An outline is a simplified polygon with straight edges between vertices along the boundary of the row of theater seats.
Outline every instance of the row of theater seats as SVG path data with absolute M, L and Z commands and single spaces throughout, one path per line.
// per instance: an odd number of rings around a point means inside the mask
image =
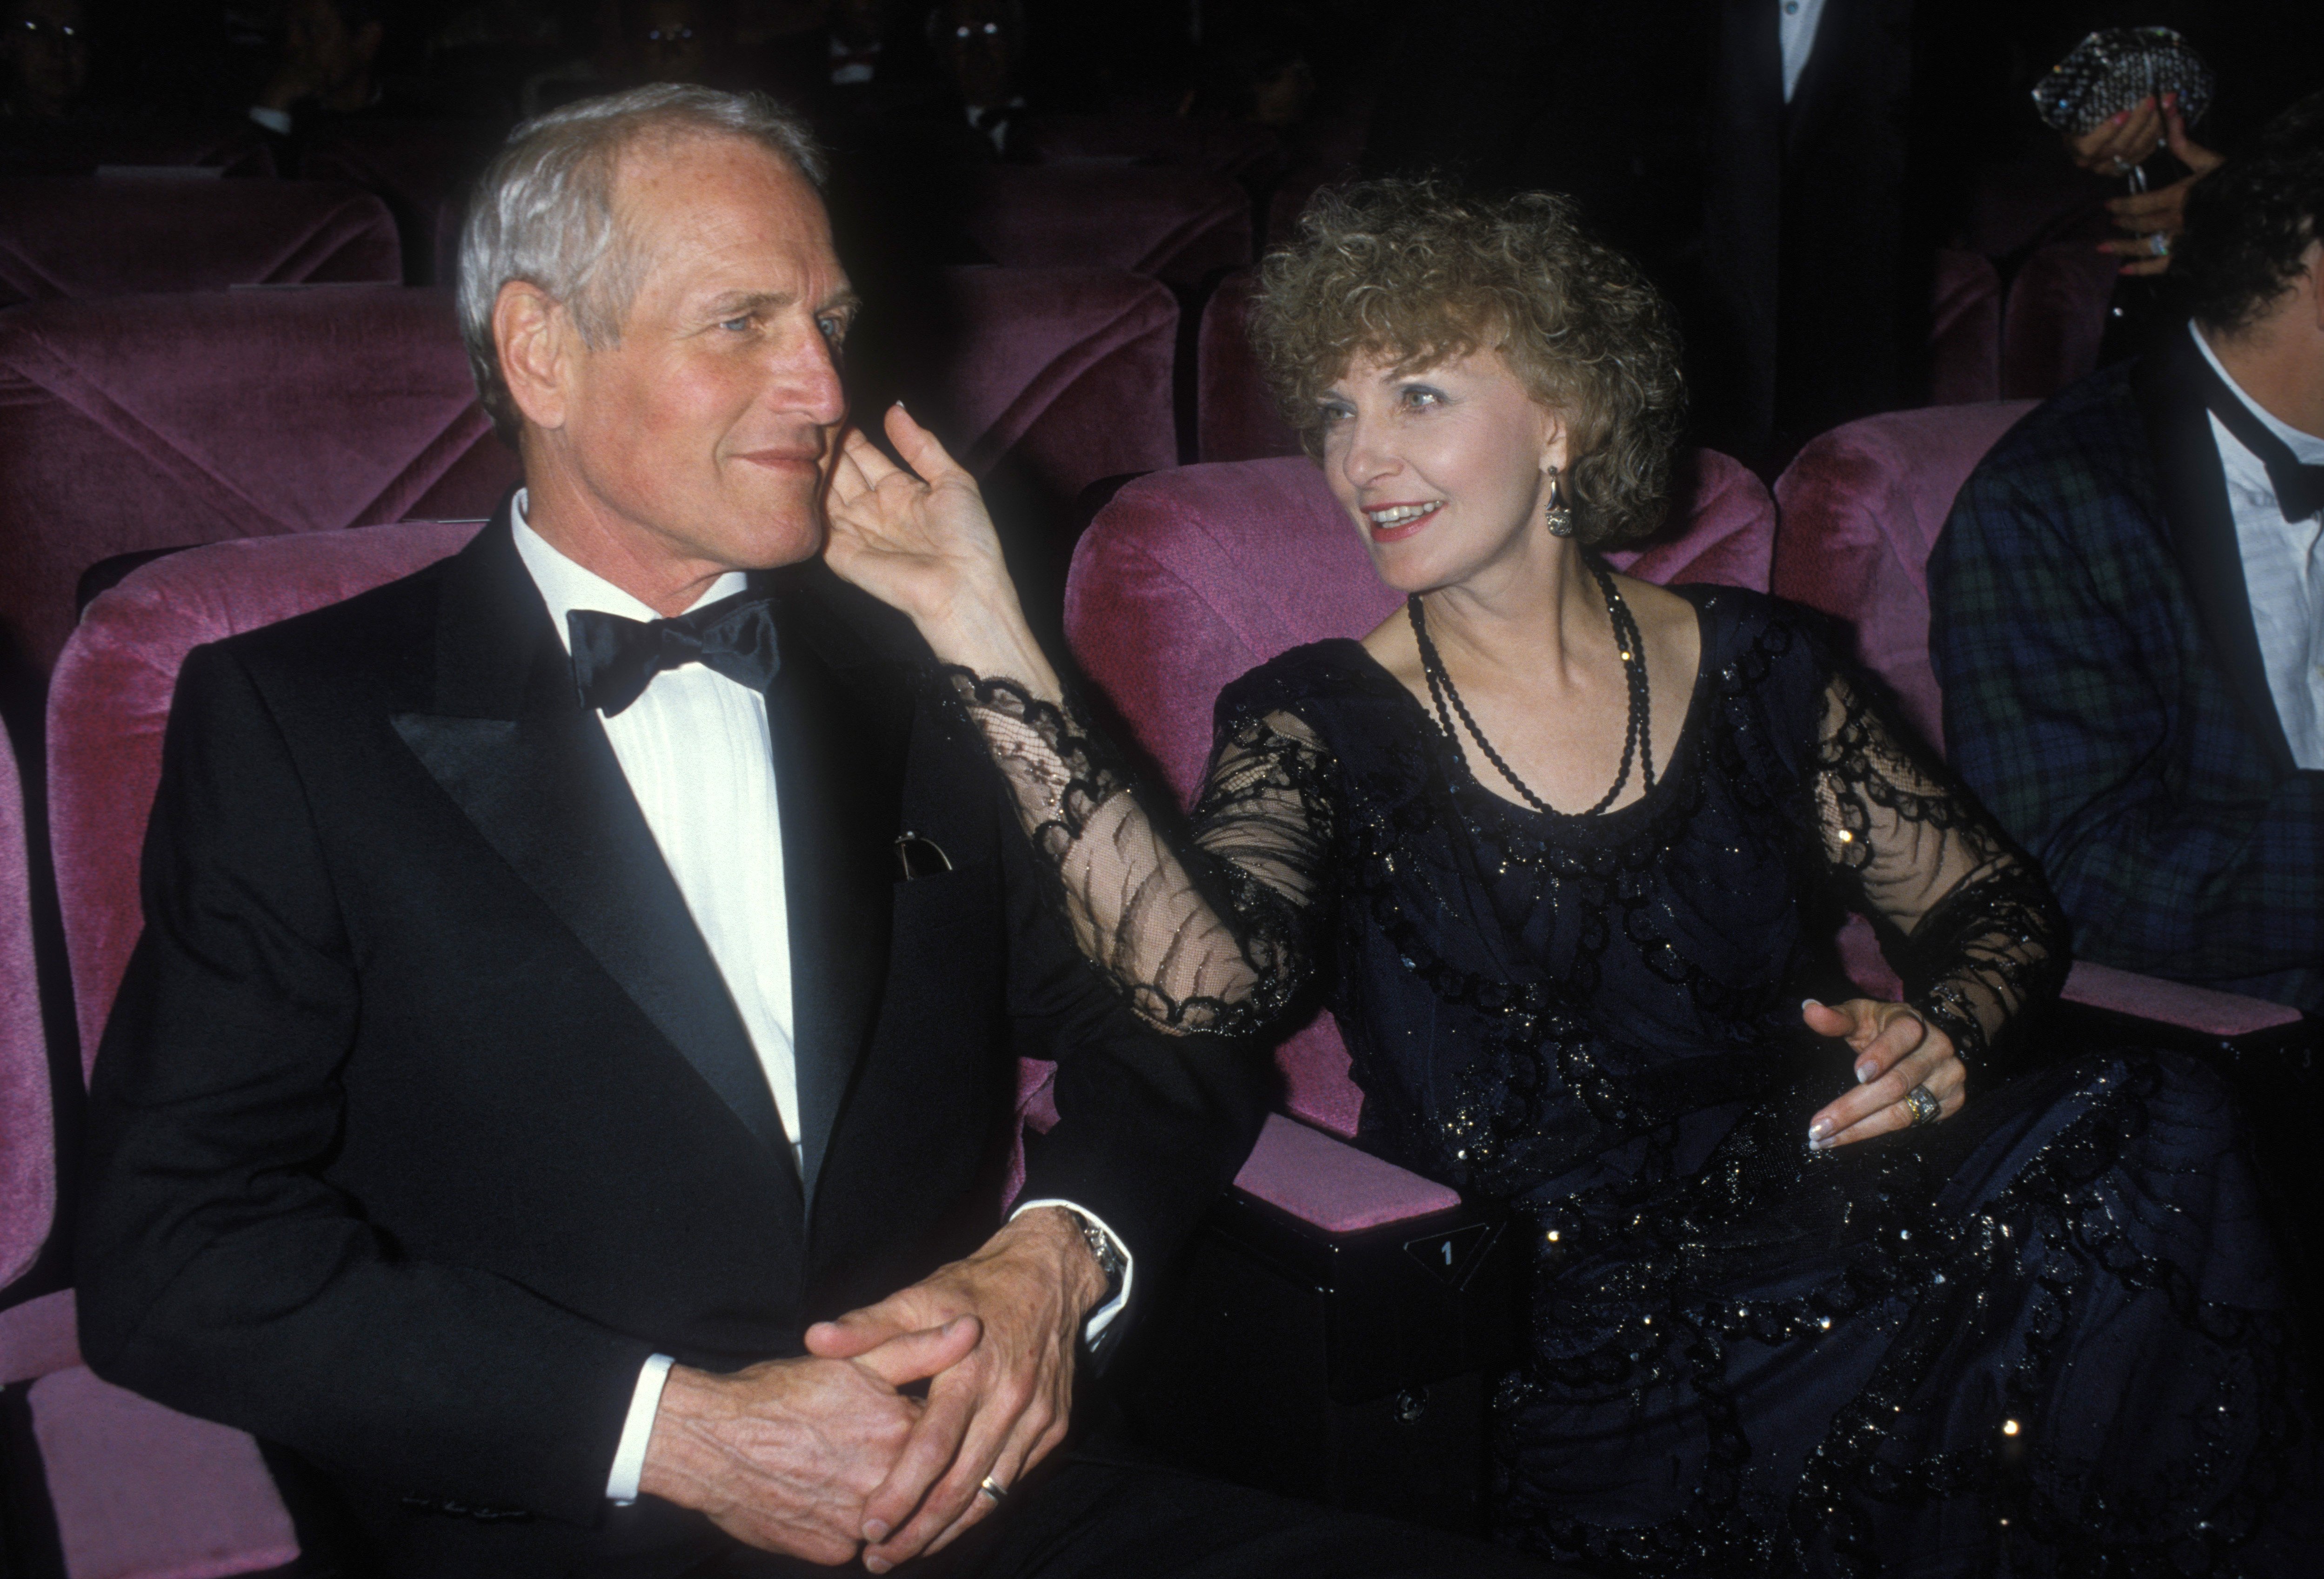
M 1491 1211 L 1349 1148 L 1361 1099 L 1327 1016 L 1280 1049 L 1286 1113 L 1273 1120 L 1185 1275 L 1198 1294 L 1159 1339 L 1130 1389 L 1131 1409 L 1150 1436 L 1206 1469 L 1296 1492 L 1445 1522 L 1472 1521 L 1481 1472 L 1481 1383 L 1508 1303 L 1510 1254 Z M 0 792 L 0 1288 L 19 1279 L 53 1232 L 56 1195 L 49 1053 L 37 1011 L 27 896 L 53 885 L 84 1073 L 139 928 L 135 853 L 159 772 L 159 742 L 176 669 L 191 646 L 331 602 L 432 562 L 464 543 L 474 522 L 401 522 L 346 531 L 285 530 L 294 488 L 244 518 L 269 533 L 214 542 L 147 562 L 97 597 L 60 646 L 46 703 L 47 863 L 36 867 L 16 794 Z M 1286 457 L 1172 466 L 1167 461 L 1118 488 L 1074 553 L 1064 627 L 1084 669 L 1110 697 L 1181 795 L 1191 792 L 1207 744 L 1211 699 L 1228 680 L 1287 646 L 1362 633 L 1394 610 L 1314 466 Z M 1868 419 L 1808 447 L 1774 490 L 1720 454 L 1694 456 L 1678 521 L 1667 539 L 1616 557 L 1631 574 L 1775 589 L 1857 625 L 1864 653 L 1933 742 L 1938 701 L 1925 651 L 1927 605 L 1922 565 L 1959 484 L 2024 404 L 1941 408 Z M 281 1564 L 296 1538 L 253 1444 L 109 1388 L 78 1364 L 69 1288 L 0 1308 L 0 1381 L 31 1384 L 27 1396 L 62 1570 L 75 1579 L 252 1572 Z M 2224 1050 L 2306 1034 L 2296 1012 L 2081 965 L 2067 996 L 2148 1032 Z M 1895 987 L 1860 928 L 1846 946 L 1869 992 Z M 1048 1122 L 1047 1069 L 1028 1065 L 1019 1084 L 1026 1122 Z M 1213 1385 L 1134 1384 L 1193 1368 Z
M 375 280 L 451 283 L 466 187 L 493 145 L 488 130 L 466 123 L 355 119 L 327 130 L 295 154 L 295 180 L 240 179 L 276 175 L 276 155 L 254 130 L 126 140 L 88 135 L 51 151 L 0 148 L 0 306 L 11 300 L 317 281 Z M 1334 144 L 1296 161 L 1265 128 L 1150 116 L 1054 116 L 1032 118 L 1016 138 L 1021 163 L 963 167 L 936 143 L 961 129 L 906 125 L 883 129 L 864 154 L 873 171 L 909 166 L 916 230 L 944 232 L 937 249 L 1010 266 L 1094 265 L 1146 273 L 1189 291 L 1251 260 L 1259 237 L 1281 232 L 1318 184 L 1347 168 Z
M 474 396 L 447 291 L 347 286 L 32 302 L 0 315 L 0 633 L 19 668 L 44 674 L 71 626 L 76 581 L 87 567 L 112 556 L 239 536 L 324 530 L 419 517 L 484 516 L 515 475 Z M 1250 275 L 1230 274 L 1208 295 L 1186 334 L 1181 296 L 1143 272 L 1091 268 L 951 268 L 931 272 L 891 370 L 893 387 L 1012 508 L 1035 581 L 1054 586 L 1081 518 L 1075 503 L 1093 482 L 1190 460 L 1234 461 L 1296 454 L 1296 441 L 1273 409 L 1246 337 Z M 369 200 L 349 191 L 275 184 L 317 197 L 310 241 L 333 225 L 340 259 L 388 254 Z M 1085 179 L 1175 174 L 1066 165 L 1029 173 Z

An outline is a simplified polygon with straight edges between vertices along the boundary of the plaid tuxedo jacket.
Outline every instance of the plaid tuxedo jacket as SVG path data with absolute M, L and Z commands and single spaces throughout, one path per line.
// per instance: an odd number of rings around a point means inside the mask
M 2178 332 L 2133 366 L 2107 369 L 2061 392 L 2006 434 L 1965 485 L 1929 561 L 1932 665 L 1943 692 L 1943 725 L 1951 761 L 2011 834 L 2041 861 L 2070 918 L 2079 957 L 2324 1011 L 2324 773 L 2295 769 L 2264 675 L 2222 470 L 2193 372 L 2200 353 Z

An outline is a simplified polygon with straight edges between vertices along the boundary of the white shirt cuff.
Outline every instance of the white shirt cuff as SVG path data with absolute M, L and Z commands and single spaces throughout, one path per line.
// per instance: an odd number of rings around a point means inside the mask
M 269 107 L 253 106 L 248 112 L 250 119 L 263 127 L 283 136 L 290 135 L 293 128 L 292 117 L 289 112 Z
M 1092 1346 L 1124 1308 L 1131 1289 L 1134 1274 L 1134 1258 L 1124 1241 L 1095 1214 L 1073 1202 L 1060 1199 L 1037 1199 L 1020 1203 L 1011 1214 L 1011 1219 L 1028 1211 L 1044 1207 L 1061 1207 L 1081 1214 L 1103 1231 L 1122 1251 L 1124 1261 L 1120 1287 L 1114 1297 L 1089 1316 L 1084 1328 L 1084 1341 Z
M 649 1442 L 661 1396 L 673 1360 L 669 1355 L 650 1355 L 641 1370 L 607 1482 L 606 1499 L 618 1505 L 628 1505 L 637 1499 Z

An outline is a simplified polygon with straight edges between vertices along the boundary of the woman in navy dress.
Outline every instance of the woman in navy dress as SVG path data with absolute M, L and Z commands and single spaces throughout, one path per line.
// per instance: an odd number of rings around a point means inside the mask
M 1266 267 L 1257 334 L 1279 393 L 1403 610 L 1368 636 L 1296 648 L 1240 679 L 1219 699 L 1214 755 L 1190 826 L 1156 816 L 1026 634 L 973 484 L 900 410 L 888 422 L 909 473 L 853 438 L 833 483 L 834 568 L 914 616 L 1010 784 L 1083 949 L 1152 1021 L 1179 1034 L 1239 1039 L 1286 1029 L 1319 997 L 1347 1033 L 1368 1150 L 1514 1212 L 1530 1247 L 1526 1357 L 1498 1386 L 1495 1524 L 1501 1537 L 1593 1571 L 1624 1574 L 2313 1574 L 2317 1458 L 2287 1306 L 2232 1103 L 2200 1064 L 2166 1055 L 2063 1050 L 2041 1030 L 2068 965 L 2063 921 L 2038 872 L 1910 734 L 1811 615 L 1766 596 L 1719 586 L 1656 587 L 1611 573 L 1591 550 L 1639 540 L 1664 520 L 1682 402 L 1666 311 L 1629 263 L 1583 235 L 1559 199 L 1471 202 L 1427 183 L 1379 182 L 1325 199 Z M 1871 916 L 1908 991 L 1902 1003 L 1864 999 L 1841 974 L 1830 939 L 1843 908 Z

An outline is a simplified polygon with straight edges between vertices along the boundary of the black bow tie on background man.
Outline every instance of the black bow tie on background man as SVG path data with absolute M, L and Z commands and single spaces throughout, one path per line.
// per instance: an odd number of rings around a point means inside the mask
M 2300 522 L 2324 511 L 2324 466 L 2301 463 L 2288 444 L 2264 424 L 2206 361 L 2202 365 L 2206 404 L 2232 435 L 2263 463 L 2285 522 Z
M 584 706 L 615 716 L 634 702 L 658 673 L 696 661 L 755 691 L 763 692 L 781 669 L 770 597 L 767 594 L 745 592 L 669 618 L 643 622 L 595 610 L 575 609 L 567 613 L 574 674 Z

